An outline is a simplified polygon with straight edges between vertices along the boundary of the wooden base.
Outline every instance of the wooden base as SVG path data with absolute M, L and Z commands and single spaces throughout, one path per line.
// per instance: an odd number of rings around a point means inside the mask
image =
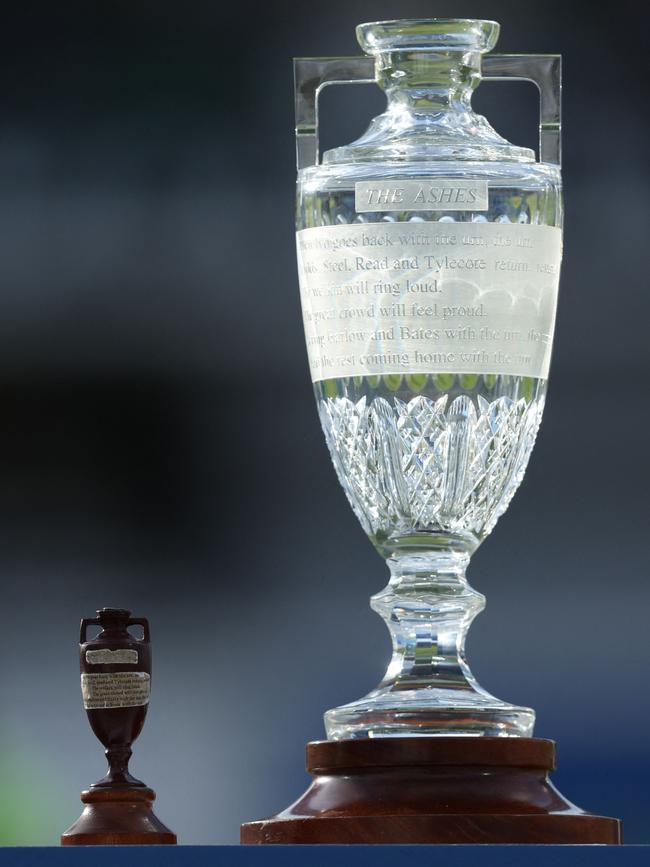
M 81 799 L 85 806 L 80 818 L 61 836 L 61 845 L 105 845 L 176 844 L 177 840 L 176 835 L 160 822 L 153 812 L 152 804 L 156 797 L 153 790 L 145 787 L 116 789 L 108 788 L 92 788 L 81 793 Z
M 241 842 L 249 844 L 339 844 L 362 843 L 401 844 L 523 844 L 616 844 L 622 842 L 619 820 L 591 815 L 570 804 L 554 787 L 547 776 L 555 767 L 555 746 L 552 741 L 528 738 L 452 737 L 417 737 L 315 742 L 307 744 L 307 768 L 314 779 L 307 791 L 292 805 L 273 818 L 241 825 Z

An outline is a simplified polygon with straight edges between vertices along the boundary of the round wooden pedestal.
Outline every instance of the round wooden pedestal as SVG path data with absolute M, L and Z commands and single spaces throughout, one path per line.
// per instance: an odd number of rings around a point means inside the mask
M 254 844 L 378 843 L 385 844 L 523 844 L 616 844 L 622 842 L 619 820 L 587 814 L 567 801 L 554 787 L 547 776 L 555 767 L 555 746 L 552 741 L 528 738 L 452 737 L 417 737 L 315 742 L 307 744 L 307 769 L 314 778 L 308 790 L 291 806 L 270 819 L 242 824 L 241 843 Z
M 103 845 L 176 844 L 177 840 L 176 835 L 160 822 L 153 812 L 152 804 L 155 799 L 155 792 L 147 787 L 118 789 L 104 788 L 92 788 L 81 793 L 81 799 L 85 806 L 80 818 L 61 836 L 61 845 Z

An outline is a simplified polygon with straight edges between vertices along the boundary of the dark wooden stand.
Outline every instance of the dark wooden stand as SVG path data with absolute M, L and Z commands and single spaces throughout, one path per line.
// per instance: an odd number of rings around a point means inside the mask
M 418 737 L 316 742 L 307 744 L 307 769 L 314 779 L 309 788 L 295 803 L 273 818 L 241 825 L 242 844 L 339 844 L 362 843 L 393 844 L 543 844 L 620 844 L 621 829 L 619 820 L 588 814 L 571 804 L 554 787 L 547 776 L 555 767 L 555 746 L 553 741 L 527 738 L 453 737 Z
M 134 788 L 120 789 L 112 788 L 91 788 L 82 792 L 81 799 L 85 806 L 80 818 L 61 836 L 61 845 L 105 845 L 176 844 L 177 836 L 158 820 L 152 810 L 152 804 L 156 797 L 154 791 L 148 787 Z

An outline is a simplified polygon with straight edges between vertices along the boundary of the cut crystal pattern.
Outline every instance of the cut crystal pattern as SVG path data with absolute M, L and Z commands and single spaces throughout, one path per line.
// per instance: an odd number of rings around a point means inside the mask
M 522 479 L 538 430 L 543 409 L 543 396 L 531 399 L 500 396 L 490 401 L 482 396 L 461 395 L 451 399 L 445 394 L 436 400 L 420 395 L 408 400 L 360 397 L 356 402 L 347 397 L 322 398 L 319 402 L 320 417 L 337 475 L 360 522 L 370 537 L 392 537 L 421 532 L 470 533 L 479 541 L 487 535 L 506 508 Z

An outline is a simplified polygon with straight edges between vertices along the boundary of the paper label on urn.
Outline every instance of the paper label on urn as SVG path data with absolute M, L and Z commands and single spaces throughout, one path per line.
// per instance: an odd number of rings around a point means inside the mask
M 150 696 L 150 675 L 145 672 L 116 672 L 114 673 L 82 673 L 81 678 L 81 686 L 84 706 L 86 710 L 110 708 L 116 708 L 140 706 L 147 704 Z
M 298 266 L 302 306 L 312 380 L 395 374 L 432 373 L 464 373 L 548 377 L 562 250 L 562 231 L 556 227 L 523 224 L 476 222 L 419 222 L 411 221 L 331 226 L 304 229 L 297 232 Z

